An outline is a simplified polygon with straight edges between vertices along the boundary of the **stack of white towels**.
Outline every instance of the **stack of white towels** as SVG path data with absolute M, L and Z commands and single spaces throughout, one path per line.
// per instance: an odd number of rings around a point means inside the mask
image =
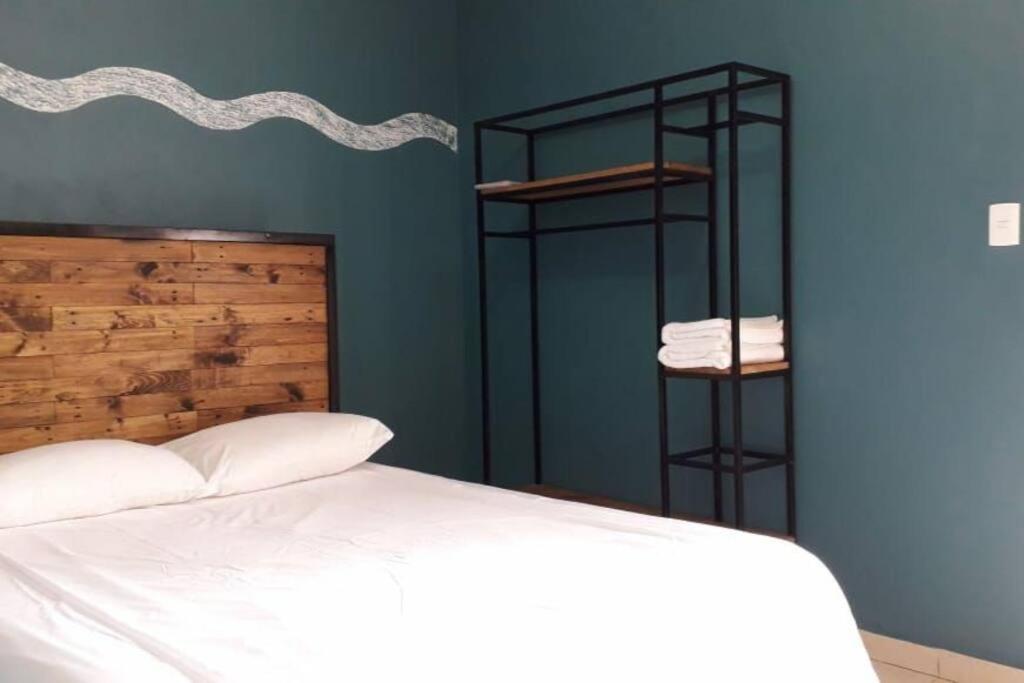
M 683 323 L 675 322 L 666 324 L 662 330 L 662 345 L 657 358 L 664 366 L 675 369 L 706 367 L 721 369 L 730 368 L 732 363 L 731 320 L 722 318 Z M 740 319 L 740 364 L 775 362 L 784 360 L 783 333 L 783 322 L 774 316 Z

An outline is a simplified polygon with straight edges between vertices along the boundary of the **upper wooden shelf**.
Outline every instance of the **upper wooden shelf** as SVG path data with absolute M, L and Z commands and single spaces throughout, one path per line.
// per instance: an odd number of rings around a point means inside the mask
M 655 181 L 655 166 L 653 162 L 644 162 L 577 174 L 519 183 L 509 186 L 485 188 L 478 191 L 485 200 L 530 203 L 593 196 L 608 193 L 644 189 L 652 187 Z M 663 163 L 664 185 L 669 186 L 704 181 L 711 177 L 711 170 L 708 166 L 667 161 Z
M 718 380 L 728 380 L 731 376 L 731 369 L 718 369 L 714 367 L 682 369 L 675 369 L 662 366 L 663 373 L 669 377 L 675 377 Z M 745 378 L 766 377 L 781 375 L 789 371 L 790 366 L 788 361 L 747 364 L 741 366 L 740 375 Z

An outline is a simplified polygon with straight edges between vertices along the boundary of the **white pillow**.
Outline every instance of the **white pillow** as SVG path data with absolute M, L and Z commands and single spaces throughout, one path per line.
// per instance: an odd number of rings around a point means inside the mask
M 118 440 L 87 440 L 42 446 L 0 456 L 0 528 L 20 526 L 72 518 L 101 515 L 126 509 L 186 501 L 200 495 L 205 483 L 197 470 L 172 453 L 159 447 Z
M 298 481 L 339 473 L 365 461 L 393 437 L 393 433 L 376 419 L 352 414 L 297 412 L 256 417 L 208 428 L 164 444 L 194 466 L 207 480 L 207 496 L 222 496 L 269 488 Z

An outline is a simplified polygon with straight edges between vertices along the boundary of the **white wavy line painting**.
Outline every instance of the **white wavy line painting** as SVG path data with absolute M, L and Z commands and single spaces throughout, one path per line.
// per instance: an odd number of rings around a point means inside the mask
M 265 92 L 230 100 L 217 100 L 206 97 L 182 81 L 163 73 L 132 67 L 110 67 L 93 70 L 74 77 L 53 80 L 37 77 L 0 62 L 0 97 L 30 110 L 53 113 L 70 111 L 99 99 L 120 96 L 138 97 L 160 104 L 197 125 L 216 130 L 240 130 L 270 118 L 290 118 L 306 124 L 338 143 L 358 150 L 377 151 L 392 149 L 416 139 L 432 139 L 457 152 L 457 128 L 442 119 L 423 113 L 407 113 L 378 124 L 362 125 L 343 118 L 316 100 L 295 92 Z

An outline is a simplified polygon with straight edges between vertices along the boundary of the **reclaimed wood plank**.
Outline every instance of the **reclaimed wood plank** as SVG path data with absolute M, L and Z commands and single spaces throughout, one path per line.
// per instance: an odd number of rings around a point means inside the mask
M 52 307 L 53 329 L 129 329 L 236 324 L 278 324 L 326 322 L 327 313 L 325 304 L 241 304 L 228 306 L 213 304 L 187 304 L 178 306 L 82 307 Z
M 38 403 L 31 403 L 6 405 L 0 408 L 0 429 L 19 427 L 24 427 L 51 424 L 56 421 L 54 402 L 42 402 Z
M 324 247 L 312 245 L 264 244 L 237 242 L 193 242 L 193 256 L 191 260 L 195 262 L 214 262 L 244 264 L 278 264 L 324 266 L 326 261 L 325 257 L 326 251 Z
M 203 410 L 199 410 L 197 428 L 201 429 L 257 416 L 290 412 L 328 412 L 327 400 L 291 402 L 265 405 L 257 405 L 229 407 Z
M 195 347 L 199 349 L 232 346 L 246 347 L 279 344 L 326 344 L 328 339 L 328 330 L 326 325 L 317 323 L 308 324 L 299 323 L 295 324 L 269 325 L 248 325 L 216 326 L 195 328 Z M 0 354 L 3 347 L 2 341 L 0 341 Z
M 54 377 L 54 364 L 52 359 L 47 357 L 29 357 L 23 358 L 15 357 L 13 358 L 0 358 L 0 382 L 7 381 L 46 379 Z
M 195 411 L 195 402 L 191 392 L 163 393 L 91 398 L 56 403 L 55 417 L 57 422 L 88 421 L 180 412 Z
M 296 363 L 323 362 L 327 360 L 327 347 L 323 344 L 298 344 L 288 345 L 253 347 L 234 347 L 196 351 L 194 368 L 274 365 Z
M 277 264 L 163 262 L 57 261 L 52 264 L 49 280 L 55 283 L 111 283 L 116 282 L 191 283 L 258 284 L 324 284 L 327 280 L 324 266 L 313 266 Z
M 198 389 L 193 392 L 195 408 L 200 410 L 218 408 L 283 403 L 291 401 L 298 402 L 327 399 L 329 386 L 324 382 L 312 382 L 310 383 L 295 383 L 265 384 L 228 388 Z
M 50 283 L 36 284 L 17 284 L 0 284 L 0 307 L 92 306 L 135 305 L 168 305 L 193 303 L 193 284 L 54 284 Z
M 50 281 L 51 263 L 44 261 L 0 261 L 0 283 L 44 283 Z
M 14 428 L 0 430 L 0 454 L 47 444 L 74 440 L 103 438 L 124 439 L 136 439 L 163 436 L 180 435 L 195 431 L 197 423 L 197 414 L 193 412 L 181 412 L 162 415 L 151 415 L 110 420 L 103 420 L 61 423 L 32 427 Z
M 238 367 L 222 367 L 191 370 L 191 385 L 196 389 L 206 389 L 245 386 L 262 383 L 266 384 L 291 382 L 296 383 L 307 382 L 328 381 L 328 367 L 326 363 L 301 363 L 266 366 Z
M 191 245 L 187 241 L 72 237 L 38 236 L 20 236 L 0 236 L 0 260 L 30 260 L 53 261 L 82 260 L 125 261 L 191 261 Z
M 52 329 L 51 309 L 47 307 L 35 307 L 31 308 L 0 308 L 0 332 L 35 331 L 44 331 Z
M 194 353 L 189 349 L 174 349 L 170 350 L 82 354 L 52 356 L 53 370 L 56 377 L 82 377 L 100 375 L 108 373 L 128 373 L 179 370 L 189 370 L 193 367 Z
M 56 261 L 51 264 L 51 282 L 69 284 L 82 283 L 192 283 L 190 276 L 193 266 L 190 262 L 181 263 L 175 262 L 140 261 Z
M 22 332 L 0 333 L 0 357 L 46 356 L 72 354 L 193 348 L 195 341 L 195 327 L 132 329 L 122 330 L 64 330 L 45 332 Z
M 296 285 L 274 284 L 265 285 L 243 284 L 214 284 L 200 283 L 195 285 L 195 303 L 201 304 L 208 303 L 238 304 L 253 303 L 321 303 L 326 301 L 326 289 L 320 285 Z
M 327 309 L 325 304 L 317 303 L 315 304 L 236 304 L 226 306 L 224 317 L 229 324 L 284 324 L 307 323 L 327 323 Z
M 288 264 L 238 263 L 193 263 L 192 282 L 196 283 L 251 284 L 290 284 L 323 285 L 326 281 L 326 268 L 322 265 L 311 266 Z
M 69 401 L 86 398 L 109 396 L 175 392 L 186 392 L 192 389 L 192 371 L 186 370 L 119 374 L 113 373 L 90 377 L 63 377 L 41 380 L 28 380 L 0 382 L 0 405 L 56 401 Z

